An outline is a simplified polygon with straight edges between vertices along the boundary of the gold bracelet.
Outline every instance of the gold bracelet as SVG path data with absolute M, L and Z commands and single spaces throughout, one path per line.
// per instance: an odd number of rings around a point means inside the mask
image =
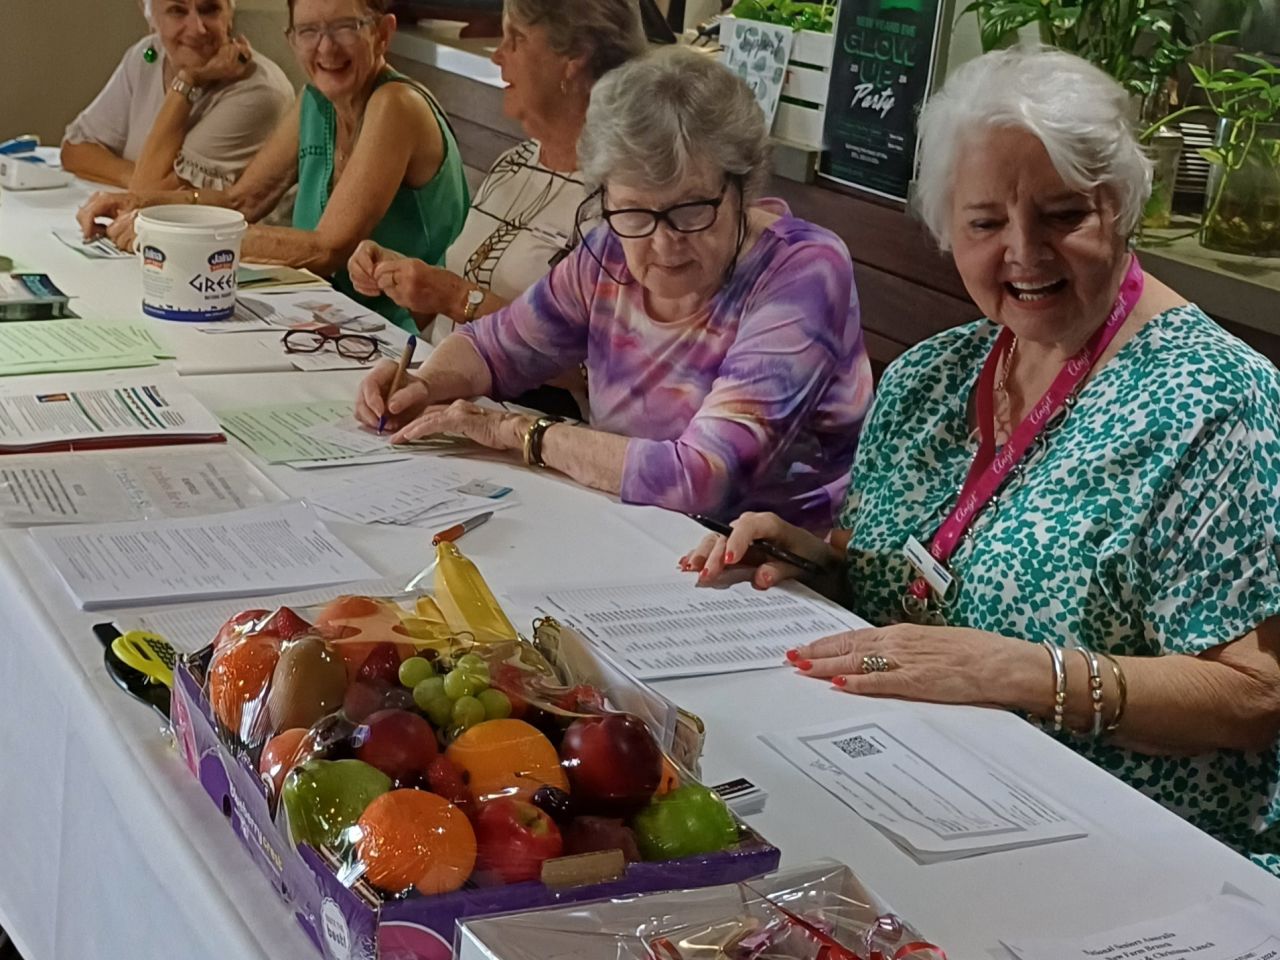
M 1086 648 L 1080 647 L 1078 651 L 1084 660 L 1088 671 L 1090 696 L 1092 711 L 1092 724 L 1089 732 L 1095 739 L 1103 734 L 1103 712 L 1104 708 L 1103 695 L 1103 684 L 1098 657 L 1094 652 Z
M 542 468 L 546 466 L 542 457 L 542 443 L 544 435 L 549 427 L 562 421 L 560 417 L 541 416 L 528 427 L 525 433 L 523 445 L 523 455 L 526 466 Z
M 1110 733 L 1116 731 L 1119 727 L 1127 705 L 1127 682 L 1124 672 L 1116 658 L 1107 653 L 1100 652 L 1097 654 L 1108 662 L 1113 672 L 1117 684 L 1118 694 L 1117 706 L 1111 722 L 1105 726 L 1104 733 Z
M 200 195 L 199 190 L 193 189 L 192 194 L 191 205 L 199 205 Z
M 1067 690 L 1067 675 L 1062 651 L 1056 644 L 1046 639 L 1042 644 L 1050 656 L 1053 680 L 1054 692 L 1052 711 L 1053 732 L 1058 733 L 1063 731 L 1065 705 Z

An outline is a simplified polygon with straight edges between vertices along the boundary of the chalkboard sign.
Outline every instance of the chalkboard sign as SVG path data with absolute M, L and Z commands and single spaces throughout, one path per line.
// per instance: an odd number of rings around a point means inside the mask
M 824 176 L 895 200 L 906 201 L 914 169 L 917 115 L 935 80 L 944 38 L 943 9 L 952 5 L 944 0 L 842 0 L 835 28 L 835 45 L 824 130 L 827 151 L 820 170 Z

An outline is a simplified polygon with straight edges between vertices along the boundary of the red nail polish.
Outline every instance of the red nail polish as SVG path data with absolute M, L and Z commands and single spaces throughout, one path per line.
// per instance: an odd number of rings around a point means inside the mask
M 797 649 L 790 649 L 786 651 L 786 658 L 793 663 L 799 659 L 799 654 Z
M 731 564 L 735 562 L 736 558 L 735 554 L 726 550 L 724 557 L 725 562 Z
M 812 662 L 806 659 L 802 659 L 797 662 L 796 665 L 801 671 L 809 671 L 812 667 Z
M 832 679 L 832 683 L 839 688 L 844 688 L 847 683 L 847 678 L 843 675 L 837 675 Z

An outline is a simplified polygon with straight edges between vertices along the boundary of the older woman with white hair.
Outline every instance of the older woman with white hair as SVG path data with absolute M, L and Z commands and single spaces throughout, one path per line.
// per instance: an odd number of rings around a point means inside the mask
M 912 349 L 885 372 L 856 460 L 846 504 L 834 533 L 823 541 L 765 514 L 740 517 L 728 538 L 707 538 L 681 562 L 710 580 L 730 564 L 757 561 L 750 542 L 763 537 L 830 568 L 823 588 L 876 626 L 826 638 L 787 655 L 800 672 L 848 693 L 1006 707 L 1035 716 L 1089 758 L 1271 870 L 1280 873 L 1280 754 L 1280 507 L 1280 375 L 1272 365 L 1142 268 L 1128 243 L 1149 190 L 1150 170 L 1126 122 L 1127 95 L 1102 72 L 1070 54 L 1033 48 L 992 52 L 962 67 L 924 110 L 920 123 L 919 201 L 925 222 L 943 248 L 950 248 L 967 289 L 988 318 L 937 335 Z M 767 586 L 797 571 L 769 562 L 754 569 L 756 585 Z
M 387 413 L 398 442 L 440 433 L 463 434 L 486 446 L 519 451 L 529 465 L 552 468 L 629 502 L 726 517 L 745 509 L 771 509 L 804 526 L 828 528 L 844 486 L 871 388 L 848 252 L 834 234 L 791 216 L 782 203 L 756 200 L 766 169 L 766 134 L 762 115 L 744 83 L 717 62 L 691 51 L 672 48 L 609 71 L 593 88 L 578 152 L 581 170 L 604 221 L 543 279 L 505 308 L 475 321 L 443 340 L 409 384 L 387 399 L 395 365 L 381 365 L 365 379 L 357 399 L 357 417 L 373 426 Z M 458 397 L 512 397 L 582 363 L 587 369 L 592 428 L 483 408 Z
M 294 90 L 280 68 L 268 58 L 255 54 L 244 37 L 233 35 L 234 0 L 143 0 L 143 12 L 153 32 L 130 48 L 99 95 L 67 127 L 61 150 L 62 167 L 80 177 L 137 191 L 181 188 L 224 189 L 232 185 L 294 101 Z

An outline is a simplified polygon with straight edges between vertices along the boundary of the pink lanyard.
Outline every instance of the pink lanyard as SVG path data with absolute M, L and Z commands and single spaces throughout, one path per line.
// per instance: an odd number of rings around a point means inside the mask
M 977 396 L 977 413 L 981 442 L 955 506 L 937 531 L 929 547 L 930 554 L 944 566 L 952 555 L 960 539 L 979 514 L 989 503 L 1051 419 L 1085 379 L 1130 314 L 1143 290 L 1144 276 L 1136 256 L 1131 256 L 1130 265 L 1107 319 L 1077 354 L 1068 360 L 1041 399 L 1016 428 L 1006 444 L 996 453 L 994 430 L 994 395 L 996 371 L 1011 346 L 1013 335 L 1007 327 L 1002 329 L 980 375 Z M 922 599 L 928 595 L 926 585 L 916 579 L 911 592 Z

